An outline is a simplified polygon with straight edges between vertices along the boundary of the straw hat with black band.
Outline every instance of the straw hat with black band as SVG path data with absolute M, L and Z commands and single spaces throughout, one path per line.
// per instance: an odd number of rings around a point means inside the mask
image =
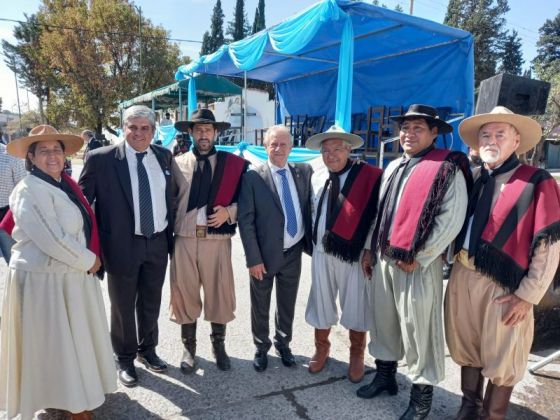
M 217 122 L 214 115 L 211 110 L 207 109 L 198 109 L 191 115 L 191 119 L 187 121 L 177 121 L 174 126 L 177 130 L 182 132 L 186 132 L 190 129 L 192 129 L 195 124 L 211 124 L 219 131 L 227 129 L 231 127 L 231 124 L 227 122 Z
M 390 117 L 391 120 L 396 121 L 399 125 L 403 123 L 403 121 L 411 119 L 424 119 L 428 122 L 434 124 L 438 129 L 438 134 L 445 134 L 453 132 L 453 127 L 439 117 L 436 108 L 428 105 L 416 104 L 412 104 L 404 114 L 397 116 Z
M 320 150 L 323 142 L 330 139 L 340 139 L 349 144 L 352 149 L 356 149 L 362 146 L 364 142 L 360 136 L 354 134 L 348 133 L 343 129 L 336 125 L 332 125 L 326 132 L 317 134 L 309 138 L 305 143 L 305 147 L 311 150 Z
M 7 152 L 12 155 L 19 158 L 24 159 L 27 157 L 28 150 L 30 145 L 37 142 L 48 141 L 61 141 L 64 145 L 64 151 L 66 156 L 72 155 L 81 149 L 84 142 L 80 136 L 68 134 L 61 134 L 53 127 L 49 125 L 40 125 L 33 128 L 26 137 L 19 138 L 10 142 L 7 146 Z
M 516 153 L 522 154 L 530 150 L 537 145 L 542 136 L 542 129 L 539 123 L 531 118 L 517 114 L 502 106 L 496 106 L 490 113 L 480 114 L 464 119 L 459 126 L 459 133 L 464 143 L 475 150 L 479 150 L 478 140 L 479 132 L 483 125 L 490 123 L 506 123 L 511 125 L 516 128 L 520 135 L 520 143 Z

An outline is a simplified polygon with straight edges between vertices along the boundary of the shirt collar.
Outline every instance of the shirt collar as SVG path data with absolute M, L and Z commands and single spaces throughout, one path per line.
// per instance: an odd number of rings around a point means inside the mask
M 141 153 L 133 149 L 126 140 L 124 140 L 125 144 L 125 149 L 126 155 L 130 158 L 135 157 L 136 153 Z M 147 152 L 147 156 L 149 156 L 153 153 L 150 146 L 144 151 Z
M 284 167 L 279 167 L 275 165 L 269 160 L 267 160 L 267 163 L 270 169 L 273 173 L 275 173 L 282 169 L 284 169 L 289 170 L 289 166 L 287 161 Z

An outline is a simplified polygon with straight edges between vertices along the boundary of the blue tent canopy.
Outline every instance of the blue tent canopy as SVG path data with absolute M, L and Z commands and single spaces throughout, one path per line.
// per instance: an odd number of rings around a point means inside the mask
M 344 0 L 323 0 L 276 25 L 245 39 L 221 47 L 218 51 L 179 68 L 176 74 L 177 81 L 191 76 L 194 72 L 217 74 L 236 77 L 246 77 L 276 83 L 281 113 L 323 115 L 349 131 L 352 113 L 365 112 L 371 105 L 407 106 L 413 103 L 424 103 L 439 107 L 449 107 L 452 114 L 472 115 L 474 107 L 474 77 L 473 38 L 470 33 L 427 20 L 369 4 Z

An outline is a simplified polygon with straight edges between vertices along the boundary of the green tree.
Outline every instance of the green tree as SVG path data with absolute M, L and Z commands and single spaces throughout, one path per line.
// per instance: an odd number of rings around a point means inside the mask
M 537 55 L 533 62 L 534 70 L 537 77 L 541 80 L 551 83 L 551 88 L 547 104 L 546 113 L 539 118 L 544 128 L 545 136 L 560 127 L 560 11 L 554 19 L 548 19 L 539 30 L 539 38 L 537 44 Z
M 402 5 L 398 3 L 395 7 L 394 10 L 400 12 L 404 12 L 404 10 L 402 6 L 400 6 Z
M 39 104 L 39 111 L 43 121 L 45 120 L 44 109 L 48 102 L 51 91 L 59 85 L 56 69 L 50 68 L 46 59 L 42 53 L 42 48 L 40 41 L 43 30 L 37 14 L 25 15 L 25 21 L 17 24 L 14 28 L 13 34 L 16 41 L 15 45 L 3 40 L 2 47 L 6 59 L 5 61 L 8 67 L 17 74 L 22 86 L 30 91 L 38 98 Z
M 211 24 L 210 33 L 206 32 L 203 37 L 203 42 L 201 50 L 201 55 L 205 55 L 210 54 L 214 52 L 221 46 L 225 43 L 223 28 L 224 18 L 224 14 L 222 9 L 221 0 L 217 0 L 215 6 L 214 4 L 213 13 L 211 19 Z
M 178 46 L 167 41 L 168 33 L 162 28 L 153 26 L 148 19 L 142 19 L 126 0 L 98 0 L 91 2 L 80 0 L 44 0 L 38 16 L 42 25 L 50 29 L 42 32 L 40 40 L 42 54 L 47 58 L 49 67 L 56 69 L 61 88 L 57 89 L 47 107 L 47 116 L 59 127 L 76 125 L 93 127 L 99 132 L 103 125 L 116 122 L 116 110 L 118 103 L 138 94 L 173 82 L 173 75 L 178 65 L 188 62 L 186 58 L 181 59 Z
M 499 71 L 516 75 L 521 75 L 524 61 L 522 53 L 522 45 L 521 40 L 518 35 L 517 31 L 513 30 L 507 36 L 502 47 L 501 60 Z
M 251 28 L 249 25 L 245 8 L 245 4 L 244 0 L 236 0 L 236 3 L 234 11 L 234 19 L 228 23 L 228 28 L 226 32 L 230 37 L 231 35 L 231 40 L 235 42 L 244 38 L 250 33 Z
M 537 55 L 533 62 L 542 68 L 546 68 L 552 65 L 557 65 L 560 61 L 560 11 L 554 19 L 548 19 L 539 30 L 539 39 L 537 43 Z
M 214 51 L 211 51 L 211 40 L 210 33 L 206 30 L 203 36 L 201 48 L 200 53 L 201 56 L 210 54 Z
M 501 45 L 500 40 L 504 38 L 506 33 L 503 29 L 505 22 L 504 16 L 509 9 L 507 0 L 450 0 L 449 2 L 444 24 L 466 30 L 473 34 L 475 43 L 474 48 L 475 72 L 475 85 L 478 86 L 482 80 L 494 75 L 496 71 L 497 57 L 500 57 Z
M 252 29 L 252 34 L 256 33 L 266 28 L 265 17 L 265 1 L 263 0 L 259 0 L 258 6 L 257 7 L 255 11 L 255 15 L 253 24 Z

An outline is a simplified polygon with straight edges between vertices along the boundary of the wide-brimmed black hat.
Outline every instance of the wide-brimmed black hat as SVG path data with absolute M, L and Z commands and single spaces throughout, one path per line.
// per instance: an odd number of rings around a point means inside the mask
M 174 124 L 175 128 L 180 131 L 186 132 L 196 124 L 211 124 L 218 130 L 224 130 L 230 128 L 231 124 L 227 122 L 217 122 L 214 115 L 212 111 L 208 109 L 198 109 L 191 115 L 191 119 L 187 121 L 179 121 Z
M 438 128 L 438 134 L 444 134 L 453 132 L 453 127 L 446 122 L 440 119 L 438 114 L 436 108 L 428 105 L 416 104 L 412 104 L 408 109 L 405 114 L 399 116 L 389 117 L 393 120 L 401 124 L 403 120 L 412 119 L 423 118 L 435 124 Z

